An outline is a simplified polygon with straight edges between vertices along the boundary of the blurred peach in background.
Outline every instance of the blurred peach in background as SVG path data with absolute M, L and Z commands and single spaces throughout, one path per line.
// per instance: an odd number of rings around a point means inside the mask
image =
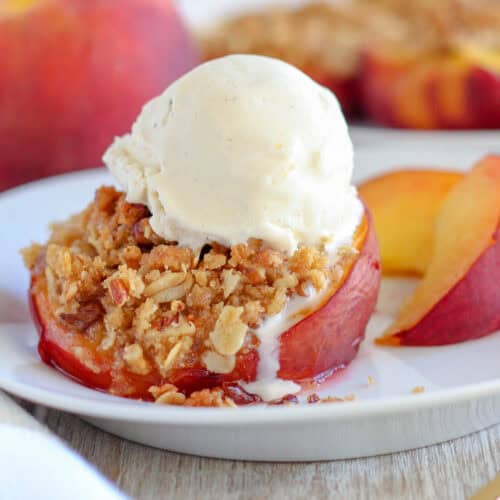
M 298 67 L 336 94 L 346 115 L 353 123 L 414 130 L 500 129 L 500 0 L 322 0 L 0 0 L 0 190 L 44 176 L 101 165 L 101 156 L 114 137 L 128 130 L 144 102 L 161 93 L 169 84 L 201 61 L 235 53 L 261 54 L 282 59 Z
M 127 131 L 143 103 L 163 91 L 165 87 L 199 62 L 194 46 L 171 0 L 1 0 L 0 8 L 0 191 L 21 183 L 49 175 L 101 165 L 101 155 L 114 137 Z

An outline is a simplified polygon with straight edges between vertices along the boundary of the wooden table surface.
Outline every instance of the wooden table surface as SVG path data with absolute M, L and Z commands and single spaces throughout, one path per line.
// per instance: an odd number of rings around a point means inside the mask
M 452 500 L 469 498 L 500 471 L 500 425 L 460 439 L 427 448 L 391 455 L 353 460 L 309 463 L 256 463 L 203 458 L 177 454 L 132 443 L 99 430 L 76 417 L 64 413 L 24 403 L 24 407 L 115 483 L 125 493 L 136 499 L 255 499 L 429 499 Z

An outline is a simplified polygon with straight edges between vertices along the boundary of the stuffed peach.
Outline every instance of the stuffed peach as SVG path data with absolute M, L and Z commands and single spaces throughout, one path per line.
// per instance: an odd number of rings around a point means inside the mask
M 420 170 L 405 169 L 388 173 L 362 183 L 358 188 L 361 197 L 370 209 L 373 216 L 375 228 L 379 241 L 383 273 L 388 274 L 408 273 L 421 275 L 425 272 L 431 259 L 435 218 L 447 194 L 464 175 L 460 173 L 434 170 Z
M 455 55 L 424 54 L 417 56 L 373 48 L 367 50 L 363 58 L 360 82 L 363 109 L 372 120 L 385 126 L 420 129 L 449 129 L 500 128 L 500 60 L 498 54 L 486 54 L 480 57 L 475 53 L 459 53 Z
M 146 100 L 159 93 L 166 86 L 196 64 L 197 58 L 192 42 L 170 0 L 123 0 L 116 2 L 105 0 L 10 0 L 0 2 L 0 119 L 0 191 L 17 184 L 64 171 L 99 166 L 103 152 L 113 137 L 125 131 Z
M 146 399 L 152 399 L 150 388 L 168 383 L 176 386 L 179 391 L 188 396 L 195 391 L 221 386 L 237 402 L 254 402 L 235 382 L 250 382 L 256 379 L 259 356 L 253 339 L 248 347 L 237 354 L 233 369 L 225 374 L 210 372 L 197 358 L 168 372 L 168 376 L 155 368 L 151 353 L 143 357 L 152 368 L 142 372 L 133 365 L 116 365 L 117 349 L 103 349 L 104 338 L 97 327 L 103 316 L 102 300 L 84 302 L 77 314 L 58 313 L 49 299 L 47 276 L 51 274 L 47 269 L 47 255 L 41 255 L 33 268 L 30 299 L 34 319 L 40 335 L 39 352 L 42 359 L 85 385 L 128 397 Z M 304 310 L 300 312 L 301 320 L 280 336 L 279 376 L 285 380 L 304 381 L 324 376 L 347 364 L 354 358 L 363 339 L 366 325 L 374 309 L 380 282 L 380 266 L 377 241 L 370 214 L 366 212 L 364 220 L 357 232 L 354 245 L 360 253 L 349 257 L 337 281 L 333 284 L 324 301 L 316 310 Z
M 425 274 L 414 293 L 403 306 L 394 323 L 378 342 L 384 345 L 439 345 L 460 342 L 489 334 L 500 328 L 500 233 L 499 229 L 500 215 L 500 156 L 489 156 L 477 164 L 466 177 L 453 187 L 444 201 L 436 218 L 432 257 Z
M 102 186 L 86 210 L 55 226 L 48 242 L 25 250 L 25 258 L 32 275 L 31 298 L 40 332 L 40 352 L 44 360 L 87 384 L 119 395 L 175 404 L 222 406 L 262 401 L 275 402 L 301 391 L 301 382 L 324 377 L 353 360 L 377 297 L 381 273 L 377 242 L 371 217 L 352 185 L 353 153 L 348 129 L 335 96 L 289 64 L 262 56 L 238 55 L 212 60 L 192 70 L 144 106 L 130 133 L 115 139 L 102 158 L 123 190 Z

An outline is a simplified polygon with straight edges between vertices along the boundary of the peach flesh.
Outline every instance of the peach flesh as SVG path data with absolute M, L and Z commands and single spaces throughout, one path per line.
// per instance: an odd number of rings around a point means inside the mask
M 383 274 L 422 274 L 426 271 L 432 255 L 433 233 L 435 218 L 447 194 L 457 182 L 463 178 L 463 174 L 455 172 L 419 169 L 404 169 L 390 172 L 366 181 L 358 187 L 360 196 L 371 210 L 381 250 L 382 270 Z
M 479 162 L 448 194 L 436 218 L 432 259 L 426 273 L 414 293 L 402 307 L 395 322 L 378 342 L 387 345 L 409 344 L 414 345 L 438 345 L 458 342 L 486 335 L 500 328 L 500 248 L 499 233 L 500 211 L 500 156 L 490 155 Z

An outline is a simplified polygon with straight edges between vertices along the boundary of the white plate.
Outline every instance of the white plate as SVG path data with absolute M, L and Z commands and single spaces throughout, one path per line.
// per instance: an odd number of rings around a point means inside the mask
M 387 453 L 428 445 L 467 434 L 500 421 L 500 334 L 453 346 L 425 348 L 382 348 L 374 346 L 370 339 L 385 326 L 398 303 L 411 290 L 412 282 L 401 280 L 385 281 L 378 314 L 371 323 L 368 337 L 354 362 L 321 390 L 321 395 L 357 394 L 357 401 L 334 404 L 311 405 L 303 404 L 293 407 L 246 407 L 235 409 L 206 409 L 169 407 L 117 398 L 85 388 L 41 363 L 36 352 L 36 333 L 30 321 L 26 300 L 28 277 L 17 251 L 32 240 L 43 241 L 47 233 L 46 226 L 49 221 L 65 218 L 70 213 L 81 209 L 91 198 L 95 187 L 112 181 L 103 169 L 48 179 L 13 190 L 0 196 L 0 226 L 2 230 L 2 258 L 0 262 L 0 387 L 22 398 L 80 415 L 97 426 L 121 436 L 157 447 L 200 455 L 228 458 L 279 461 L 337 459 Z M 456 144 L 450 149 L 371 148 L 359 151 L 356 156 L 356 180 L 362 179 L 401 164 L 414 164 L 465 167 L 482 155 L 482 151 Z M 425 386 L 425 393 L 414 395 L 411 391 L 416 386 Z M 375 378 L 375 384 L 367 385 L 368 376 Z

